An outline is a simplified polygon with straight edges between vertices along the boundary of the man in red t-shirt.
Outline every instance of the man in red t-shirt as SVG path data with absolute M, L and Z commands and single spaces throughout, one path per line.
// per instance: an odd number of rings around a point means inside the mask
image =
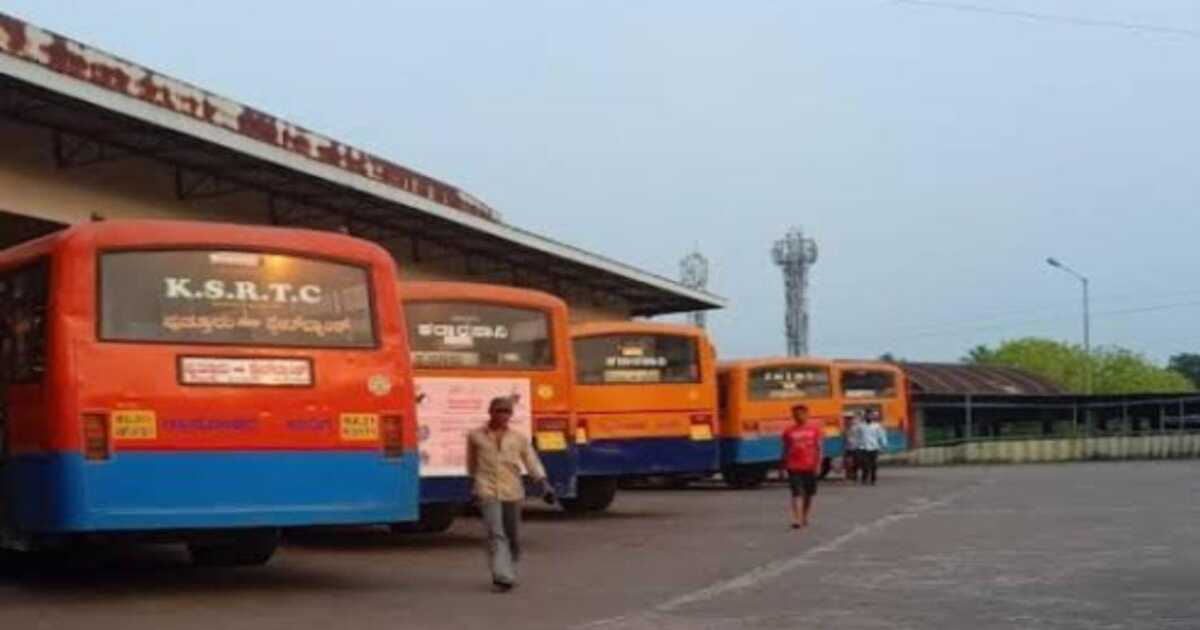
M 807 526 L 812 499 L 817 489 L 817 479 L 822 461 L 822 431 L 818 423 L 809 423 L 808 409 L 805 405 L 797 404 L 791 408 L 794 425 L 783 432 L 782 436 L 783 448 L 782 466 L 787 474 L 792 495 L 791 506 L 793 520 L 792 527 L 797 528 Z

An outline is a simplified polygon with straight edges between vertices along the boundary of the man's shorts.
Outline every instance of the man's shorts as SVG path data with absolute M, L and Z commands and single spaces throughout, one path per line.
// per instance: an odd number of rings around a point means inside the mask
M 811 497 L 815 495 L 817 491 L 817 475 L 815 471 L 788 471 L 788 478 L 789 484 L 793 498 L 801 496 Z

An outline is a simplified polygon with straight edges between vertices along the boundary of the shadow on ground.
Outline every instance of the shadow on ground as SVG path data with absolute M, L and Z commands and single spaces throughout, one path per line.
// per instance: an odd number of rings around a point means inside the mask
M 260 567 L 222 568 L 202 568 L 192 566 L 185 550 L 179 545 L 107 545 L 79 547 L 68 550 L 18 553 L 0 552 L 0 585 L 33 592 L 53 600 L 76 601 L 102 599 L 138 598 L 176 594 L 207 593 L 222 589 L 290 597 L 300 593 L 354 591 L 364 586 L 355 580 L 294 566 L 283 567 L 277 562 Z

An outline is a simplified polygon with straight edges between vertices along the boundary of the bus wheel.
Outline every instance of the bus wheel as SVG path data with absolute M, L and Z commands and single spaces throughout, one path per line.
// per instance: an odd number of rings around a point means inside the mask
M 617 479 L 607 477 L 582 477 L 577 480 L 577 493 L 575 498 L 560 498 L 560 503 L 567 512 L 575 513 L 598 512 L 606 510 L 614 500 L 617 488 Z
M 274 530 L 235 535 L 233 538 L 217 541 L 200 541 L 189 543 L 188 548 L 192 563 L 197 566 L 208 567 L 256 566 L 265 565 L 276 551 L 279 541 L 279 532 Z
M 827 477 L 830 472 L 832 468 L 832 462 L 831 458 L 823 458 L 820 471 L 818 477 L 819 479 L 823 480 Z
M 722 477 L 728 486 L 738 489 L 751 489 L 759 487 L 765 482 L 768 472 L 766 468 L 758 466 L 731 466 L 722 470 Z
M 419 520 L 415 522 L 391 524 L 390 528 L 393 533 L 442 533 L 448 530 L 455 520 L 459 512 L 459 506 L 447 503 L 437 503 L 433 504 L 424 504 L 420 506 Z

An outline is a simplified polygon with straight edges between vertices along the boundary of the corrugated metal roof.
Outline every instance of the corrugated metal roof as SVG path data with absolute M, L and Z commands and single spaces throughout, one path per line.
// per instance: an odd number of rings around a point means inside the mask
M 1057 385 L 1043 378 L 1018 369 L 1006 367 L 951 363 L 903 362 L 899 364 L 911 382 L 914 393 L 961 395 L 998 395 L 1009 396 L 1018 395 L 1045 396 L 1061 395 L 1067 393 Z

